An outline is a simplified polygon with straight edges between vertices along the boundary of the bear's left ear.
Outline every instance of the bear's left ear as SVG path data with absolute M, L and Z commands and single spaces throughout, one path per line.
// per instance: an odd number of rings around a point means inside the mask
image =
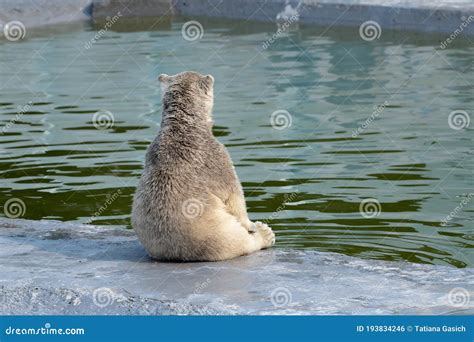
M 158 80 L 162 83 L 168 83 L 169 79 L 169 76 L 166 74 L 160 74 L 158 78 Z
M 160 74 L 158 78 L 159 82 L 160 82 L 160 86 L 162 94 L 164 94 L 166 93 L 169 86 L 170 76 L 169 76 L 165 74 Z

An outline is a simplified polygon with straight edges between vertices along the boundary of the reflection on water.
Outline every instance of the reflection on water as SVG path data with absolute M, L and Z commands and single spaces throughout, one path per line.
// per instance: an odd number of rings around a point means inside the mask
M 274 32 L 275 26 L 235 21 L 201 21 L 206 31 L 200 42 L 189 42 L 180 37 L 183 19 L 153 25 L 154 20 L 140 25 L 123 21 L 86 50 L 85 46 L 100 28 L 100 24 L 42 34 L 22 42 L 0 41 L 0 120 L 4 129 L 0 137 L 1 206 L 10 198 L 20 198 L 26 205 L 25 219 L 51 219 L 128 226 L 131 201 L 142 166 L 145 150 L 159 128 L 161 102 L 155 78 L 161 72 L 172 74 L 187 69 L 213 74 L 216 80 L 214 133 L 229 149 L 244 187 L 251 218 L 268 221 L 277 232 L 278 245 L 338 252 L 361 257 L 453 265 L 457 267 L 474 266 L 473 202 L 467 202 L 444 227 L 440 222 L 474 192 L 473 169 L 473 128 L 454 130 L 448 124 L 448 114 L 454 110 L 473 111 L 473 46 L 460 40 L 445 50 L 437 48 L 443 37 L 417 36 L 385 32 L 378 41 L 364 42 L 355 30 L 323 30 L 304 27 L 285 33 L 266 49 L 261 46 Z M 291 125 L 283 130 L 272 127 L 270 117 L 275 110 L 287 110 L 291 115 Z M 375 199 L 381 212 L 368 217 L 359 212 L 362 199 Z M 114 122 L 105 127 L 98 126 L 93 117 L 98 110 L 112 113 Z

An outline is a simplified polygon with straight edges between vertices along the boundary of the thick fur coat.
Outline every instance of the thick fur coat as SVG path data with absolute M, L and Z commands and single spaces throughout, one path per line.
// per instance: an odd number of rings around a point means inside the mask
M 274 245 L 275 236 L 270 227 L 260 222 L 251 222 L 248 217 L 242 188 L 227 150 L 212 134 L 213 77 L 209 75 L 205 76 L 195 72 L 184 72 L 173 76 L 159 75 L 163 97 L 163 111 L 160 131 L 147 150 L 145 165 L 134 199 L 132 215 L 132 225 L 145 248 L 152 258 L 163 260 L 188 261 L 215 261 L 228 259 L 247 254 Z

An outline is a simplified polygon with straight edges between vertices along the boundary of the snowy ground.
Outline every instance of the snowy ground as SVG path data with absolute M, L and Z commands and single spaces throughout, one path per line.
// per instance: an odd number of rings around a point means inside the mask
M 229 261 L 216 263 L 160 263 L 148 258 L 132 231 L 48 221 L 33 221 L 0 219 L 0 314 L 255 314 L 474 314 L 474 269 L 458 269 L 450 267 L 386 262 L 360 259 L 336 254 L 311 251 L 272 249 Z

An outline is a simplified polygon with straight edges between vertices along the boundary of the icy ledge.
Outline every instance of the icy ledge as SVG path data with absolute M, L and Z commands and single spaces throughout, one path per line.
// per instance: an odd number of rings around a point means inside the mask
M 474 302 L 465 296 L 473 298 L 474 270 L 405 263 L 392 263 L 358 259 L 342 255 L 309 251 L 274 249 L 220 263 L 161 263 L 149 259 L 132 231 L 48 221 L 33 221 L 0 219 L 0 314 L 273 314 L 474 314 Z M 461 292 L 455 293 L 456 288 L 463 288 Z

